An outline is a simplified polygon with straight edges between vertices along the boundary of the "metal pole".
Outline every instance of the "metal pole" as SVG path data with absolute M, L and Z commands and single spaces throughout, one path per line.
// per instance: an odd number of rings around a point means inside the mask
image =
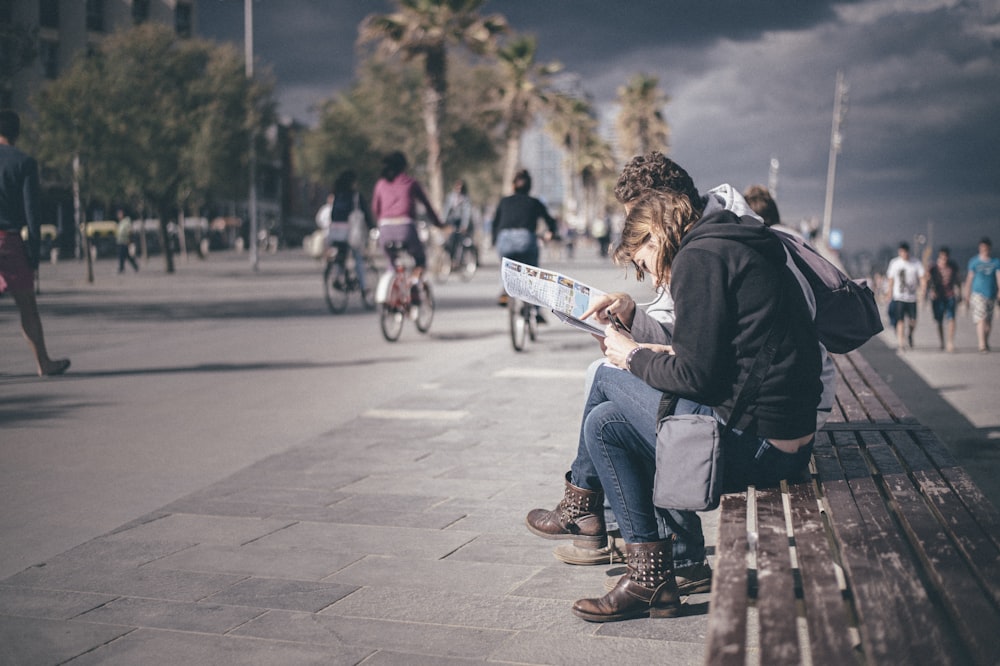
M 829 247 L 829 237 L 832 225 L 832 209 L 835 175 L 837 155 L 840 151 L 842 138 L 840 128 L 844 113 L 842 102 L 847 90 L 842 71 L 838 71 L 837 74 L 829 157 L 824 211 L 821 241 Z
M 249 242 L 251 266 L 254 271 L 258 270 L 259 253 L 258 248 L 258 231 L 256 183 L 255 128 L 251 127 L 249 162 L 249 181 L 248 204 L 249 226 Z M 247 79 L 253 79 L 253 17 L 252 0 L 245 0 L 245 66 Z M 253 113 L 250 120 L 256 121 Z

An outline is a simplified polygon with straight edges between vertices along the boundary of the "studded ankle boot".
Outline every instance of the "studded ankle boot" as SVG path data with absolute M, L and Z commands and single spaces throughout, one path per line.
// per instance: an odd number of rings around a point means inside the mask
M 626 556 L 627 574 L 622 576 L 615 588 L 602 598 L 578 600 L 573 607 L 574 614 L 590 622 L 616 621 L 640 617 L 673 617 L 681 613 L 679 595 L 673 570 L 672 553 L 672 539 L 654 542 L 626 544 Z
M 606 534 L 602 492 L 586 490 L 570 484 L 571 473 L 567 471 L 565 479 L 565 487 L 564 496 L 554 510 L 534 509 L 527 514 L 526 521 L 529 530 L 539 536 L 551 539 L 571 539 L 587 544 L 591 543 L 598 547 L 606 542 Z

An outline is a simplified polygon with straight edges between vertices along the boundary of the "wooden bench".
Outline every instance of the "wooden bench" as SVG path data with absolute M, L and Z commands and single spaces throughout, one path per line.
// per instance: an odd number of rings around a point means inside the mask
M 745 664 L 748 654 L 761 664 L 1000 664 L 1000 514 L 929 429 L 921 426 L 858 352 L 835 357 L 839 372 L 836 408 L 828 424 L 818 433 L 808 478 L 770 489 L 727 495 L 722 499 L 707 641 L 706 665 Z

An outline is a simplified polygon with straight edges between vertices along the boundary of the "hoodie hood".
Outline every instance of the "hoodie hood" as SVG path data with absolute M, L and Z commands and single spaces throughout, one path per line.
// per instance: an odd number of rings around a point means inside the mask
M 781 241 L 755 216 L 746 215 L 741 217 L 730 211 L 716 208 L 710 212 L 706 206 L 706 212 L 685 236 L 681 243 L 681 250 L 696 241 L 712 238 L 738 242 L 749 246 L 761 254 L 771 262 L 782 265 L 786 264 L 786 254 Z
M 741 193 L 729 184 L 722 184 L 706 192 L 708 193 L 703 198 L 703 217 L 722 209 L 732 211 L 739 217 L 750 216 L 762 222 L 764 221 L 752 210 Z

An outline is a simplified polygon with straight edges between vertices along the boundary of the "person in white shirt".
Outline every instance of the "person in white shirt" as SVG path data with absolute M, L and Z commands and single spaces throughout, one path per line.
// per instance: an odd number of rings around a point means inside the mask
M 910 248 L 906 242 L 901 242 L 898 249 L 898 256 L 891 260 L 886 271 L 891 295 L 888 311 L 890 322 L 897 332 L 898 350 L 913 349 L 913 336 L 917 319 L 917 303 L 921 299 L 925 287 L 926 273 L 922 263 L 910 257 Z

